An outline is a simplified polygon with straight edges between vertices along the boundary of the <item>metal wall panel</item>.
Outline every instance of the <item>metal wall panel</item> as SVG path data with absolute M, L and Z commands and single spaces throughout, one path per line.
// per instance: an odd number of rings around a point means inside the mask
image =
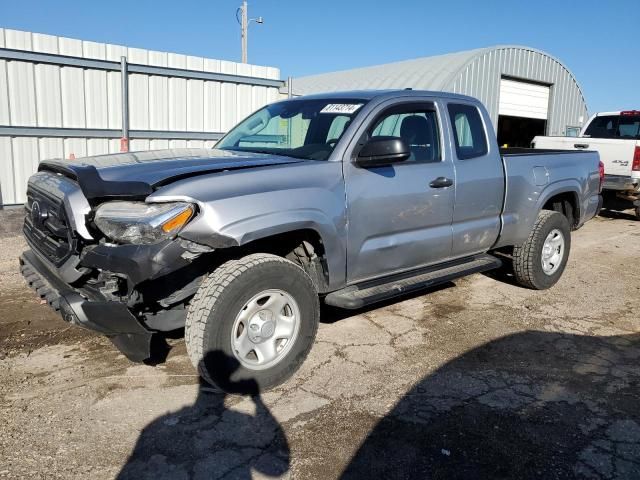
M 107 72 L 98 70 L 90 70 L 84 70 L 86 121 L 86 128 L 109 128 L 108 101 Z M 82 41 L 83 56 L 86 58 L 92 58 L 106 60 L 106 45 L 94 42 Z
M 150 140 L 150 148 L 151 150 L 160 149 L 165 149 L 169 148 L 169 140 L 165 140 L 161 139 L 159 140 L 155 139 L 157 140 Z
M 45 127 L 62 127 L 62 110 L 61 87 L 59 69 L 60 68 L 52 65 L 37 64 L 33 65 L 35 77 L 35 89 L 37 120 L 37 125 Z M 42 34 L 32 34 L 32 44 L 35 51 L 58 54 L 58 39 L 54 36 Z
M 3 60 L 0 60 L 0 124 L 8 125 L 11 124 L 10 117 L 9 99 L 8 92 L 8 74 L 7 61 Z M 0 31 L 0 35 L 3 33 Z
M 91 156 L 94 155 L 98 155 L 103 154 L 109 152 L 109 144 L 108 146 L 109 140 L 107 139 L 97 139 L 93 138 L 91 139 L 87 139 L 87 155 Z
M 35 87 L 37 118 L 37 125 L 45 127 L 62 127 L 62 112 L 61 79 L 59 69 L 60 68 L 52 65 L 37 64 L 34 66 L 35 72 Z
M 186 84 L 187 80 L 182 78 L 169 78 L 169 130 L 186 130 Z M 172 54 L 168 54 L 168 67 L 186 69 L 186 55 Z
M 203 104 L 204 98 L 204 80 L 188 79 L 187 84 L 186 115 L 187 124 L 185 130 L 197 132 L 202 132 L 204 124 L 204 108 Z M 204 58 L 187 56 L 187 70 L 204 71 Z
M 12 155 L 16 158 L 25 159 L 22 161 L 14 162 L 13 168 L 13 172 L 15 179 L 27 179 L 35 170 L 36 172 L 39 157 L 38 138 L 30 138 L 18 137 L 11 139 L 12 147 Z M 26 181 L 22 182 L 16 182 L 14 193 L 15 197 L 20 198 L 26 198 Z
M 129 64 L 161 67 L 195 71 L 246 76 L 249 84 L 235 83 L 239 80 L 188 78 L 188 72 L 177 77 L 164 73 L 130 73 L 128 77 L 129 99 L 129 129 L 185 133 L 180 139 L 162 138 L 131 138 L 129 145 L 131 150 L 189 147 L 210 148 L 216 141 L 202 139 L 202 134 L 224 133 L 242 118 L 266 104 L 281 99 L 278 86 L 251 85 L 252 78 L 279 80 L 280 73 L 277 68 L 238 64 L 231 62 L 80 40 L 0 28 L 0 48 L 117 62 L 124 56 Z M 54 61 L 41 61 L 0 58 L 0 127 L 72 128 L 121 130 L 122 126 L 122 103 L 121 73 L 112 68 L 78 67 L 58 64 Z M 39 161 L 49 158 L 92 155 L 117 152 L 120 148 L 119 138 L 111 138 L 111 133 L 97 135 L 106 138 L 57 136 L 53 137 L 21 133 L 0 135 L 0 205 L 23 203 L 27 178 L 36 170 Z M 189 132 L 199 133 L 200 137 L 188 139 Z
M 13 155 L 11 137 L 0 137 L 0 161 L 2 161 L 2 168 L 0 168 L 0 186 L 3 200 L 7 203 L 16 203 L 15 186 L 16 185 L 14 173 L 14 168 Z
M 87 138 L 65 138 L 63 141 L 63 158 L 79 158 L 87 156 Z
M 35 92 L 34 67 L 31 63 L 23 62 L 7 62 L 7 82 L 9 95 L 8 96 L 10 113 L 11 125 L 37 126 L 37 122 Z
M 64 142 L 62 138 L 39 138 L 39 150 L 40 158 L 60 158 L 64 157 Z
M 60 70 L 62 94 L 63 116 L 63 127 L 70 128 L 86 128 L 86 117 L 85 94 L 84 73 L 83 69 L 71 67 L 62 67 Z M 59 49 L 59 53 L 63 55 L 82 57 L 82 41 L 60 37 L 58 41 Z
M 149 128 L 153 130 L 169 130 L 169 82 L 171 80 L 166 77 L 154 76 L 149 76 Z M 149 65 L 152 65 L 164 67 L 168 67 L 168 54 L 165 52 L 149 51 L 148 54 Z M 152 146 L 151 148 L 157 148 Z
M 150 129 L 149 114 L 149 76 L 140 74 L 129 74 L 129 102 L 130 128 L 145 130 Z M 148 58 L 147 51 L 139 48 L 128 48 L 127 57 L 128 62 L 144 65 L 148 65 Z
M 225 83 L 221 85 L 221 110 L 222 114 L 221 121 L 221 127 L 222 131 L 227 131 L 238 122 L 237 105 L 237 85 Z M 236 63 L 225 61 L 220 61 L 221 72 L 231 74 L 236 74 Z
M 149 150 L 150 148 L 150 140 L 144 139 L 133 139 L 130 143 L 130 150 L 133 151 Z

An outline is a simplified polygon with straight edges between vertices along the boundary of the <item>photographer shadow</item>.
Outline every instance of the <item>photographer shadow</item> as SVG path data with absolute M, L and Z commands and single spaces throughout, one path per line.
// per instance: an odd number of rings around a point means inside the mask
M 284 431 L 262 400 L 257 383 L 252 378 L 236 382 L 232 380 L 232 374 L 239 366 L 237 360 L 219 351 L 209 352 L 204 361 L 207 365 L 232 365 L 228 379 L 222 383 L 227 393 L 219 391 L 201 380 L 195 404 L 157 418 L 143 429 L 127 462 L 117 476 L 118 480 L 133 479 L 179 479 L 209 480 L 219 478 L 249 479 L 255 473 L 273 477 L 281 476 L 289 472 L 290 450 Z M 228 405 L 236 394 L 250 394 L 239 398 L 231 409 Z

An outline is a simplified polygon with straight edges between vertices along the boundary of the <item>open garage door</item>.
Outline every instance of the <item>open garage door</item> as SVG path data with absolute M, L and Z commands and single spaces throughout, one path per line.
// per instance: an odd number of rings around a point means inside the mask
M 550 90 L 550 86 L 503 78 L 500 85 L 498 128 L 498 141 L 501 146 L 506 145 L 510 147 L 529 147 L 532 139 L 537 135 L 545 135 L 548 116 L 548 110 Z

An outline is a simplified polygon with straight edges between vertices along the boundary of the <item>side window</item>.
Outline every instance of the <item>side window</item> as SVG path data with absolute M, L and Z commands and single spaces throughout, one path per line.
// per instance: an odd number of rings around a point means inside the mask
M 326 140 L 327 142 L 334 141 L 342 136 L 343 133 L 350 123 L 351 117 L 347 116 L 337 115 L 332 121 L 328 132 Z
M 449 104 L 448 109 L 451 123 L 454 131 L 456 151 L 458 159 L 468 159 L 483 156 L 488 152 L 487 140 L 480 114 L 477 108 L 471 105 L 455 104 Z
M 621 116 L 618 127 L 617 137 L 629 139 L 640 139 L 640 116 Z
M 411 155 L 407 162 L 420 162 L 429 163 L 441 161 L 437 117 L 435 111 L 414 105 L 395 106 L 384 112 L 374 123 L 369 132 L 370 137 L 385 136 L 393 136 L 402 138 L 411 150 Z

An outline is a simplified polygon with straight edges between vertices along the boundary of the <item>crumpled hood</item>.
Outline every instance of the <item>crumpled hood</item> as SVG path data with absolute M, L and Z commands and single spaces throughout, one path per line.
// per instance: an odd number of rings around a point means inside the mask
M 275 155 L 228 151 L 213 149 L 169 149 L 161 150 L 112 154 L 69 160 L 56 159 L 42 161 L 38 170 L 56 171 L 75 178 L 88 199 L 107 197 L 143 196 L 150 194 L 154 188 L 188 176 L 232 170 L 263 167 L 304 162 L 305 160 Z

